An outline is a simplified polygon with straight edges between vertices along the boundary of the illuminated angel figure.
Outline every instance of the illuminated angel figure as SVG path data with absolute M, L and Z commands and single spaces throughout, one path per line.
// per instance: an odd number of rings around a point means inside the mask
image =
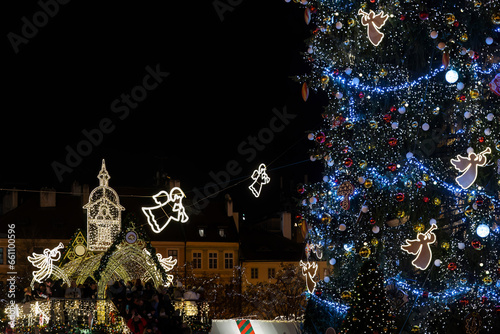
M 417 233 L 417 239 L 411 240 L 406 240 L 406 244 L 401 246 L 401 249 L 408 253 L 417 256 L 412 262 L 414 266 L 424 271 L 429 265 L 431 261 L 432 257 L 432 253 L 430 247 L 436 240 L 436 235 L 432 231 L 438 227 L 434 223 L 426 233 Z
M 186 196 L 181 189 L 177 187 L 170 189 L 170 193 L 162 191 L 153 196 L 153 201 L 159 205 L 152 207 L 143 207 L 142 210 L 146 216 L 149 224 L 155 233 L 159 233 L 169 224 L 171 220 L 178 221 L 183 223 L 187 222 L 189 218 L 186 213 L 181 200 Z M 166 212 L 165 207 L 168 203 L 172 208 L 170 214 Z
M 269 183 L 270 179 L 266 172 L 267 169 L 265 164 L 260 164 L 258 169 L 254 171 L 251 177 L 254 181 L 249 187 L 252 193 L 255 197 L 259 197 L 262 189 L 262 186 Z
M 362 15 L 361 21 L 362 25 L 367 26 L 368 37 L 370 41 L 374 46 L 378 46 L 384 37 L 384 34 L 379 31 L 379 30 L 385 23 L 388 18 L 388 14 L 384 15 L 383 11 L 376 15 L 371 9 L 369 13 L 364 12 L 361 8 L 360 10 L 359 8 L 358 15 Z
M 39 268 L 39 270 L 33 272 L 33 276 L 34 280 L 40 283 L 51 277 L 53 270 L 53 262 L 59 260 L 61 256 L 59 249 L 65 248 L 64 247 L 63 243 L 59 243 L 59 245 L 52 249 L 45 249 L 42 254 L 32 253 L 32 256 L 28 256 L 28 260 L 31 262 L 34 267 Z
M 486 165 L 487 159 L 484 155 L 491 153 L 491 149 L 489 147 L 480 153 L 476 154 L 472 152 L 468 154 L 468 157 L 465 157 L 458 155 L 456 159 L 451 160 L 452 165 L 459 171 L 463 173 L 463 174 L 455 178 L 456 182 L 464 189 L 468 188 L 476 181 L 478 171 L 478 167 L 483 167 Z
M 302 273 L 306 278 L 306 285 L 309 292 L 312 293 L 316 287 L 316 283 L 314 279 L 316 275 L 318 267 L 316 262 L 303 262 L 301 259 L 300 264 L 301 268 L 302 266 Z

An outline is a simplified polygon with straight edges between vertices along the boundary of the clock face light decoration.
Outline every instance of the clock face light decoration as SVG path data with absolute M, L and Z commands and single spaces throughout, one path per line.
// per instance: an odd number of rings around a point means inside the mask
M 416 256 L 412 263 L 416 268 L 423 270 L 427 269 L 431 261 L 432 257 L 432 252 L 430 248 L 430 245 L 436 242 L 436 235 L 432 231 L 437 228 L 437 225 L 432 225 L 428 231 L 424 233 L 417 233 L 417 239 L 409 240 L 405 240 L 406 244 L 401 246 L 402 250 L 408 253 Z
M 368 37 L 370 41 L 374 46 L 378 46 L 383 39 L 385 35 L 378 30 L 383 27 L 388 17 L 387 13 L 385 16 L 383 11 L 377 14 L 371 10 L 367 13 L 360 9 L 357 14 L 362 16 L 361 21 L 362 25 L 367 26 L 367 31 Z
M 45 249 L 42 254 L 33 253 L 32 256 L 28 256 L 28 261 L 35 267 L 40 270 L 33 272 L 33 277 L 36 282 L 41 283 L 52 276 L 53 268 L 53 262 L 57 261 L 61 258 L 61 254 L 60 249 L 64 248 L 63 243 L 59 243 L 59 245 L 52 249 Z
M 179 221 L 183 223 L 187 222 L 189 218 L 186 213 L 182 201 L 185 196 L 184 192 L 178 187 L 173 187 L 169 193 L 165 191 L 161 191 L 153 196 L 153 201 L 159 205 L 151 207 L 143 207 L 142 210 L 146 216 L 148 223 L 153 231 L 153 232 L 160 233 L 172 221 Z
M 456 159 L 451 160 L 452 165 L 459 171 L 463 174 L 455 178 L 456 181 L 461 188 L 466 189 L 470 187 L 476 180 L 478 171 L 478 167 L 484 167 L 488 161 L 484 154 L 490 154 L 492 150 L 488 147 L 483 151 L 478 154 L 473 153 L 472 151 L 468 153 L 468 157 L 465 157 L 458 155 Z
M 252 193 L 255 197 L 259 197 L 262 189 L 262 186 L 266 184 L 270 183 L 270 178 L 267 174 L 267 169 L 266 165 L 262 163 L 262 164 L 259 165 L 258 169 L 253 172 L 251 177 L 254 181 L 249 187 Z

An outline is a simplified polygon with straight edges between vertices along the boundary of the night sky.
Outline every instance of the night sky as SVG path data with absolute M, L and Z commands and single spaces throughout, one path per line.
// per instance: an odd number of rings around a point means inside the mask
M 128 186 L 145 187 L 154 185 L 154 174 L 160 170 L 173 179 L 179 179 L 187 197 L 193 196 L 194 187 L 202 190 L 213 177 L 229 170 L 233 174 L 226 190 L 245 211 L 257 210 L 267 203 L 276 206 L 281 176 L 286 184 L 301 181 L 305 173 L 315 175 L 320 165 L 308 162 L 308 149 L 314 146 L 307 139 L 307 131 L 320 126 L 322 109 L 319 97 L 312 96 L 306 104 L 300 97 L 300 85 L 289 78 L 307 70 L 300 52 L 306 48 L 304 41 L 310 32 L 303 19 L 303 9 L 298 5 L 281 0 L 261 1 L 228 1 L 170 2 L 167 6 L 158 1 L 114 2 L 42 1 L 9 2 L 4 10 L 4 87 L 1 129 L 2 159 L 0 170 L 0 188 L 36 189 L 52 187 L 59 191 L 69 191 L 73 182 L 88 183 L 91 189 L 96 186 L 101 160 L 105 159 L 112 187 Z M 260 163 L 269 164 L 271 183 L 261 198 L 255 200 L 248 190 L 251 180 L 244 181 Z

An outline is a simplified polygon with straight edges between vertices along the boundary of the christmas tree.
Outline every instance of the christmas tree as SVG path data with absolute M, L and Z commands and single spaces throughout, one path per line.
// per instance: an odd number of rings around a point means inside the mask
M 394 323 L 387 298 L 382 276 L 378 268 L 378 264 L 372 260 L 367 260 L 362 266 L 355 283 L 353 296 L 350 304 L 351 306 L 348 312 L 347 318 L 343 325 L 342 333 L 386 333 L 391 332 L 394 327 Z
M 323 165 L 323 179 L 319 182 L 298 186 L 301 199 L 299 222 L 305 237 L 308 261 L 327 261 L 330 274 L 316 285 L 316 291 L 310 294 L 305 332 L 324 333 L 329 326 L 338 330 L 353 306 L 354 283 L 364 262 L 375 259 L 385 280 L 386 297 L 390 303 L 397 330 L 389 326 L 381 331 L 440 333 L 459 329 L 465 333 L 493 333 L 499 331 L 500 277 L 500 249 L 498 219 L 500 204 L 500 64 L 500 3 L 496 1 L 458 0 L 368 0 L 315 0 L 299 2 L 304 9 L 304 18 L 311 30 L 304 57 L 311 70 L 295 78 L 301 85 L 303 98 L 307 103 L 324 102 L 322 126 L 309 132 L 308 138 L 312 141 L 311 160 Z

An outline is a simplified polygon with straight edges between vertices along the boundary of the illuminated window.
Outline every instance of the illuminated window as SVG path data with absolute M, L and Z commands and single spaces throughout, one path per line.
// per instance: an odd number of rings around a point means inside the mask
M 219 228 L 219 236 L 222 237 L 226 237 L 226 233 L 224 228 Z
M 201 269 L 202 267 L 202 253 L 200 252 L 193 252 L 193 269 Z
M 209 252 L 208 255 L 209 265 L 209 269 L 217 269 L 218 265 L 217 264 L 218 257 L 217 259 L 217 253 L 215 252 Z
M 251 279 L 258 279 L 258 268 L 251 268 Z
M 201 227 L 197 230 L 199 230 L 199 233 L 200 237 L 205 237 L 205 228 Z
M 268 268 L 268 279 L 274 279 L 275 277 L 275 268 Z
M 234 266 L 234 258 L 233 253 L 225 253 L 224 256 L 224 262 L 225 260 L 224 267 L 226 269 L 232 269 Z
M 178 257 L 178 250 L 168 250 L 168 255 L 166 256 L 171 257 L 173 258 L 171 259 L 176 259 L 177 261 Z

